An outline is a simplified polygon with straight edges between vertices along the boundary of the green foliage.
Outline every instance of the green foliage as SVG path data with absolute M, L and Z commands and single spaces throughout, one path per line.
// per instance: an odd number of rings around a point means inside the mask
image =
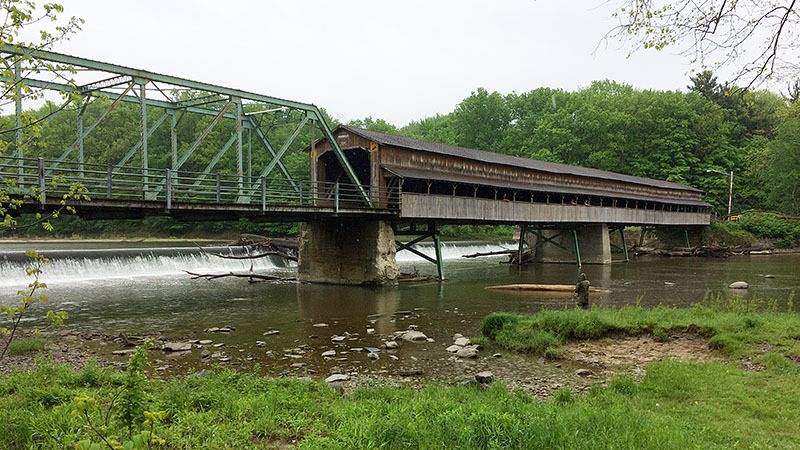
M 17 339 L 9 343 L 8 352 L 11 355 L 17 355 L 41 351 L 45 349 L 46 342 L 43 338 L 37 337 L 31 337 L 33 338 Z
M 796 244 L 800 239 L 800 223 L 795 222 L 791 222 L 775 214 L 769 213 L 762 213 L 750 212 L 741 215 L 737 221 L 738 225 L 744 230 L 753 234 L 759 237 L 779 239 L 784 246 L 788 246 Z
M 135 352 L 131 355 L 126 372 L 126 376 L 121 393 L 121 407 L 120 416 L 121 420 L 128 430 L 129 435 L 133 435 L 133 430 L 141 425 L 144 419 L 146 397 L 144 389 L 147 379 L 145 372 L 147 361 L 147 352 L 152 344 L 146 341 L 142 346 L 138 347 Z
M 646 308 L 630 306 L 618 308 L 594 308 L 590 310 L 544 310 L 531 315 L 523 315 L 507 313 L 495 313 L 485 317 L 481 331 L 491 344 L 508 349 L 551 356 L 558 354 L 560 346 L 567 341 L 598 338 L 619 333 L 629 335 L 652 334 L 656 340 L 668 340 L 670 332 L 694 330 L 710 338 L 709 346 L 728 356 L 744 356 L 757 354 L 765 343 L 784 354 L 793 357 L 800 356 L 800 343 L 795 338 L 800 335 L 800 316 L 790 311 L 779 311 L 775 301 L 742 299 L 721 300 L 713 298 L 701 305 L 685 308 L 666 307 Z
M 748 246 L 753 244 L 756 240 L 756 236 L 742 228 L 741 224 L 737 222 L 714 222 L 705 231 L 704 242 L 715 243 L 720 245 L 737 246 Z

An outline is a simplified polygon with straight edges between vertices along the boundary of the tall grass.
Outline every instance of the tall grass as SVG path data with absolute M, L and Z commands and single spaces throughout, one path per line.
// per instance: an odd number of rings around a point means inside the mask
M 770 299 L 746 298 L 731 298 L 707 294 L 702 304 L 684 308 L 668 307 L 644 308 L 636 305 L 618 308 L 595 308 L 588 310 L 544 310 L 531 315 L 523 315 L 507 313 L 494 313 L 485 318 L 482 324 L 481 333 L 489 341 L 501 347 L 513 350 L 553 356 L 557 355 L 561 346 L 568 341 L 597 338 L 614 334 L 636 335 L 651 334 L 660 340 L 667 340 L 670 332 L 689 331 L 708 337 L 712 347 L 729 356 L 742 356 L 757 353 L 763 346 L 769 346 L 791 357 L 800 356 L 800 316 L 794 312 L 793 294 L 785 307 L 790 310 L 781 310 L 778 302 Z
M 541 401 L 496 384 L 485 390 L 464 386 L 432 385 L 419 390 L 385 386 L 362 387 L 343 397 L 321 383 L 295 379 L 273 379 L 229 371 L 205 373 L 166 381 L 149 381 L 146 388 L 148 407 L 168 412 L 161 434 L 166 440 L 166 448 L 270 448 L 293 442 L 304 448 L 434 448 L 569 448 L 580 449 L 631 448 L 656 449 L 778 447 L 791 448 L 800 446 L 800 436 L 793 425 L 800 422 L 800 376 L 796 372 L 780 373 L 770 370 L 749 374 L 730 365 L 664 362 L 651 365 L 640 383 L 624 375 L 611 380 L 606 387 L 596 386 L 583 396 L 562 389 L 553 400 Z M 0 377 L 0 448 L 69 448 L 87 433 L 79 417 L 70 414 L 74 396 L 87 393 L 107 400 L 124 380 L 119 374 L 93 366 L 77 371 L 53 364 L 41 364 L 31 371 Z M 120 431 L 124 425 L 112 420 L 110 428 Z

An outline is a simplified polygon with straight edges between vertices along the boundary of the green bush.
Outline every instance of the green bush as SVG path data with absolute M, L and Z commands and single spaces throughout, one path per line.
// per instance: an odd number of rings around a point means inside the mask
M 504 328 L 506 324 L 510 324 L 515 323 L 519 320 L 519 316 L 511 313 L 493 313 L 482 320 L 481 330 L 481 334 L 491 339 L 495 339 L 498 333 Z
M 37 337 L 29 338 L 16 339 L 9 344 L 8 353 L 12 355 L 17 355 L 40 351 L 44 350 L 46 344 L 44 339 Z
M 737 222 L 742 229 L 751 233 L 760 238 L 766 238 L 779 239 L 783 244 L 791 245 L 797 242 L 800 237 L 800 225 L 792 223 L 782 218 L 775 214 L 769 213 L 750 212 L 741 215 Z
M 713 244 L 733 246 L 747 246 L 751 245 L 755 242 L 756 238 L 752 233 L 743 229 L 741 225 L 737 222 L 720 222 L 716 223 L 712 223 L 705 232 L 704 241 Z

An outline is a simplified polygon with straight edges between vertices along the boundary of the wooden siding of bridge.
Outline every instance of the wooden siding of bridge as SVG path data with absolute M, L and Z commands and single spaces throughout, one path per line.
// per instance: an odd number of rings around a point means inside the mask
M 400 217 L 404 219 L 434 219 L 468 223 L 596 223 L 639 225 L 710 225 L 710 214 L 701 212 L 680 212 L 595 206 L 550 204 L 501 201 L 488 199 L 407 193 L 401 195 Z

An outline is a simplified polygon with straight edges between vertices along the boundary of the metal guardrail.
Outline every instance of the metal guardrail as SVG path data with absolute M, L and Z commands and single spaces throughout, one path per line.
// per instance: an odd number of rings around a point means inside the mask
M 166 209 L 171 209 L 175 203 L 186 203 L 216 205 L 259 205 L 262 211 L 274 206 L 284 206 L 333 208 L 336 213 L 341 209 L 357 209 L 366 210 L 399 208 L 400 187 L 377 189 L 367 185 L 356 186 L 352 184 L 333 182 L 313 182 L 309 180 L 296 180 L 292 183 L 285 180 L 217 173 L 213 174 L 165 169 L 148 169 L 63 161 L 53 159 L 8 157 L 0 157 L 0 180 L 8 185 L 9 194 L 23 195 L 35 192 L 49 196 L 62 196 L 75 183 L 79 183 L 87 189 L 87 195 L 93 199 L 128 201 L 145 201 L 163 203 Z M 367 204 L 361 195 L 365 190 L 368 194 L 372 204 Z

